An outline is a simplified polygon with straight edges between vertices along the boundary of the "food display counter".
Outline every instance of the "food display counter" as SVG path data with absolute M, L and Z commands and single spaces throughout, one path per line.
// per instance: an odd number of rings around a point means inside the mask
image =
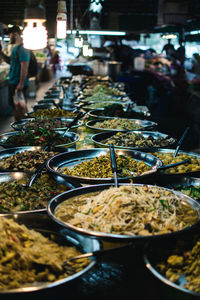
M 198 246 L 200 212 L 200 155 L 180 150 L 176 156 L 175 152 L 178 142 L 174 137 L 158 131 L 158 124 L 152 121 L 148 112 L 143 109 L 139 110 L 135 103 L 128 97 L 121 82 L 114 82 L 108 77 L 82 75 L 62 78 L 47 91 L 42 103 L 37 103 L 33 110 L 27 113 L 27 118 L 11 124 L 11 132 L 0 135 L 0 188 L 3 196 L 0 196 L 0 219 L 1 233 L 5 235 L 5 242 L 2 247 L 0 265 L 0 294 L 6 298 L 22 298 L 64 297 L 78 299 L 106 299 L 138 297 L 142 299 L 190 299 L 199 295 L 200 285 L 194 282 L 193 274 L 187 275 L 185 265 L 191 262 L 188 257 L 193 246 Z M 109 143 L 113 144 L 117 168 L 118 186 L 114 180 L 114 165 Z M 108 105 L 100 108 L 88 109 L 92 97 L 97 100 L 91 104 L 103 102 Z M 76 247 L 76 252 L 66 253 L 68 246 Z M 87 257 L 74 259 L 80 252 L 87 253 Z M 196 278 L 200 276 L 196 265 Z M 26 269 L 27 276 L 20 273 Z M 41 232 L 46 238 L 40 237 Z M 19 275 L 14 278 L 15 273 Z M 176 245 L 176 249 L 171 248 Z

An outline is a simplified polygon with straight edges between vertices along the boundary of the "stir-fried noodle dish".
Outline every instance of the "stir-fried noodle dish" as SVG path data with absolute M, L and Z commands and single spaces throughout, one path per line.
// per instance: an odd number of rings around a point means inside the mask
M 85 194 L 76 196 L 61 203 L 55 211 L 55 216 L 63 222 L 91 231 L 95 231 L 112 234 L 135 236 L 142 235 L 142 236 L 169 233 L 181 230 L 195 223 L 198 219 L 198 213 L 184 200 L 182 195 L 178 195 L 172 191 L 162 188 L 150 186 L 130 185 L 125 185 L 118 187 L 112 187 L 106 190 L 99 192 Z
M 24 225 L 20 225 L 12 219 L 1 217 L 0 222 L 0 291 L 10 290 L 27 286 L 44 283 L 50 283 L 67 277 L 82 270 L 89 263 L 88 259 L 75 260 L 66 265 L 64 262 L 69 258 L 81 254 L 75 247 L 62 246 L 38 232 L 28 228 Z

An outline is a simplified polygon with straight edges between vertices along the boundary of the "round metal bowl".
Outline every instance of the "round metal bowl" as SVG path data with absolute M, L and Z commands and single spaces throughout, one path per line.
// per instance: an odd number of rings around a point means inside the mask
M 56 222 L 61 225 L 73 231 L 81 234 L 86 235 L 100 239 L 106 240 L 110 240 L 113 242 L 117 242 L 121 241 L 128 242 L 141 242 L 146 244 L 148 242 L 159 240 L 162 238 L 170 239 L 180 235 L 184 235 L 188 232 L 189 233 L 194 230 L 199 226 L 200 220 L 200 204 L 193 199 L 179 192 L 173 191 L 175 194 L 181 196 L 181 201 L 187 205 L 188 205 L 198 213 L 198 221 L 194 224 L 181 230 L 174 232 L 161 234 L 151 235 L 144 235 L 146 236 L 136 235 L 132 236 L 128 235 L 124 235 L 108 233 L 101 232 L 97 231 L 93 231 L 75 226 L 67 222 L 61 220 L 55 216 L 55 212 L 58 206 L 63 202 L 72 200 L 73 197 L 85 194 L 101 191 L 108 189 L 112 186 L 115 186 L 112 184 L 98 184 L 100 185 L 95 185 L 83 187 L 76 188 L 70 191 L 61 194 L 55 197 L 50 200 L 47 206 L 47 212 L 50 217 Z M 141 186 L 145 186 L 142 184 L 134 184 L 134 186 L 140 187 Z M 161 188 L 167 191 L 172 191 L 166 188 Z M 124 185 L 123 183 L 119 186 Z M 150 185 L 145 185 L 150 187 Z
M 25 146 L 23 147 L 18 147 L 10 148 L 3 150 L 0 151 L 0 160 L 4 161 L 5 163 L 5 160 L 7 157 L 12 158 L 15 154 L 20 153 L 27 151 L 31 152 L 35 151 L 39 154 L 42 149 L 43 151 L 43 148 L 39 146 Z M 9 169 L 5 167 L 1 166 L 0 168 L 0 172 L 16 172 L 16 171 L 32 173 L 32 172 L 30 169 L 30 165 L 26 163 L 25 165 L 23 161 L 20 162 L 23 164 L 23 169 L 17 169 L 17 166 L 13 168 L 15 169 Z M 55 152 L 54 149 L 51 151 L 57 153 L 62 152 L 61 149 L 56 149 L 56 151 Z M 66 152 L 68 149 L 69 148 L 66 148 Z
M 33 111 L 35 111 L 39 109 L 50 109 L 54 107 L 54 105 L 50 103 L 45 103 L 47 104 L 37 104 L 33 106 L 32 105 Z
M 22 131 L 26 130 L 25 127 L 25 126 L 29 121 L 36 120 L 37 122 L 37 119 L 33 118 L 28 118 L 26 119 L 22 119 L 18 121 L 12 122 L 10 125 L 13 129 L 18 130 L 22 130 Z M 53 129 L 58 130 L 66 130 L 69 123 L 73 121 L 73 119 L 69 118 L 54 118 L 54 119 L 63 121 L 66 125 L 63 124 L 63 127 L 56 127 Z M 83 125 L 83 122 L 80 120 L 78 120 L 76 125 L 72 126 L 71 129 L 74 129 L 79 127 Z M 48 119 L 47 122 L 48 124 Z
M 154 131 L 133 131 L 135 130 L 131 131 L 136 134 L 140 134 L 145 138 L 151 136 L 155 139 L 161 138 L 166 140 L 169 143 L 168 146 L 172 146 L 175 144 L 176 140 L 173 138 L 168 137 L 167 135 L 160 132 Z M 109 132 L 104 132 L 98 133 L 92 136 L 91 139 L 95 145 L 99 146 L 100 147 L 109 147 L 109 145 L 102 142 L 102 141 L 115 135 L 116 135 L 117 132 L 111 131 L 107 131 Z M 152 147 L 146 148 L 148 147 L 129 147 L 113 145 L 118 149 L 127 149 L 131 150 L 133 149 L 141 151 L 151 151 L 149 150 L 153 148 Z M 163 146 L 163 148 L 165 147 L 167 146 Z
M 132 131 L 145 130 L 152 129 L 157 126 L 157 123 L 150 121 L 146 120 L 132 119 L 126 119 L 134 122 L 141 127 L 138 128 L 138 129 L 126 130 L 121 129 L 103 128 L 99 128 L 95 127 L 95 124 L 98 122 L 103 122 L 103 119 L 98 119 L 96 120 L 88 121 L 85 126 L 93 130 L 99 131 L 103 132 L 102 131 L 106 132 L 111 131 L 115 132 L 115 133 L 120 131 L 121 132 Z M 114 121 L 114 119 L 125 120 L 124 118 L 113 118 Z
M 70 138 L 71 140 L 71 142 L 69 143 L 54 146 L 55 150 L 56 149 L 67 147 L 67 148 L 72 146 L 79 141 L 80 137 L 79 135 L 73 132 L 66 132 L 65 135 L 66 138 Z M 0 146 L 4 147 L 5 148 L 11 148 L 16 147 L 21 145 L 10 145 L 6 143 L 7 139 L 12 136 L 16 135 L 20 133 L 21 135 L 21 131 L 12 131 L 14 132 L 9 132 L 1 134 L 0 137 Z M 63 135 L 63 131 L 57 131 L 61 136 Z M 38 146 L 36 145 L 23 145 L 26 146 Z
M 104 110 L 105 104 L 105 102 L 89 102 L 91 103 L 87 105 L 86 103 L 84 106 L 84 102 L 80 102 L 76 103 L 77 107 L 83 107 L 81 108 L 87 111 L 94 110 L 94 109 L 97 110 Z M 108 103 L 108 105 L 115 104 L 119 104 L 119 102 L 114 101 L 116 102 L 114 102 L 110 101 L 106 103 Z M 125 107 L 128 105 L 125 103 L 122 104 L 120 101 L 120 105 L 121 104 Z M 101 107 L 96 107 L 96 104 L 102 104 Z
M 200 171 L 191 171 L 191 172 L 173 173 L 168 173 L 160 172 L 156 174 L 154 173 L 152 176 L 152 177 L 154 181 L 160 178 L 160 180 L 163 180 L 165 176 L 166 177 L 173 178 L 182 176 L 183 177 L 187 176 L 198 177 L 200 176 Z M 158 153 L 165 154 L 170 153 L 174 153 L 175 151 L 175 149 L 155 149 L 157 150 L 153 150 L 149 151 L 151 154 L 156 156 L 156 152 Z M 180 151 L 179 150 L 179 154 L 185 154 L 192 157 L 196 157 L 196 158 L 200 159 L 200 154 L 190 152 Z
M 60 101 L 61 100 L 55 99 L 56 100 L 52 99 L 47 99 L 49 98 L 41 100 L 40 100 L 36 103 L 39 105 L 47 105 L 45 104 L 49 105 L 53 105 L 57 107 L 58 105 L 59 107 Z
M 87 161 L 99 156 L 107 154 L 109 151 L 109 149 L 103 148 L 96 148 L 92 149 L 81 150 L 63 153 L 57 155 L 53 157 L 47 161 L 47 168 L 55 178 L 62 176 L 61 177 L 65 178 L 71 182 L 75 182 L 82 183 L 92 184 L 109 183 L 114 182 L 114 178 L 95 178 L 83 177 L 67 175 L 62 173 L 62 169 L 65 167 L 71 167 L 79 164 L 82 162 Z M 130 150 L 116 149 L 115 152 L 116 154 L 121 155 L 130 156 L 130 157 L 139 161 L 143 161 L 152 168 L 152 171 L 156 172 L 158 167 L 162 166 L 162 162 L 153 156 L 146 153 L 140 152 L 135 150 L 131 151 Z M 119 182 L 129 182 L 130 178 L 134 178 L 135 180 L 146 176 L 141 174 L 136 176 L 130 177 L 119 178 Z
M 65 109 L 63 105 L 62 111 L 63 110 L 65 110 L 67 112 L 74 113 L 74 115 L 70 116 L 72 115 L 68 116 L 61 116 L 63 115 L 59 116 L 54 115 L 50 116 L 51 119 L 52 118 L 62 117 L 69 118 L 76 118 L 74 117 L 78 114 L 75 111 L 77 110 L 74 108 L 69 108 Z M 27 115 L 24 115 L 28 117 L 27 118 L 33 117 L 36 118 L 40 117 L 44 118 L 48 118 L 50 117 L 49 116 L 45 116 L 45 114 L 41 116 L 36 116 L 32 115 L 36 112 L 33 110 L 31 111 L 25 114 Z M 45 109 L 44 110 L 45 112 Z
M 101 246 L 98 240 L 85 237 L 83 237 L 77 234 L 71 233 L 51 220 L 46 214 L 40 214 L 36 213 L 38 214 L 26 215 L 17 214 L 11 215 L 0 215 L 0 217 L 11 218 L 16 222 L 21 225 L 25 225 L 28 229 L 37 231 L 46 237 L 55 241 L 58 245 L 63 246 L 75 247 L 79 252 L 83 253 L 101 250 Z M 65 285 L 65 287 L 78 278 L 82 276 L 92 268 L 96 265 L 96 258 L 90 261 L 89 265 L 79 272 L 62 279 L 51 282 L 44 282 L 28 284 L 16 289 L 0 290 L 0 294 L 4 297 L 8 294 L 16 297 L 17 295 L 21 297 L 25 293 L 28 295 L 27 293 L 32 292 L 39 292 L 43 290 L 49 289 L 50 296 L 53 288 L 60 286 Z M 38 293 L 35 297 L 41 296 Z
M 31 174 L 29 174 L 25 172 L 18 172 L 14 171 L 16 172 L 6 172 L 0 173 L 0 183 L 12 182 L 13 181 L 19 181 L 19 182 L 30 178 Z M 17 211 L 15 210 L 7 212 L 1 209 L 0 210 L 0 215 L 3 214 L 21 214 L 40 213 L 46 213 L 46 205 L 44 208 L 40 208 L 29 210 L 19 210 Z M 58 177 L 56 180 L 57 185 L 58 184 L 66 185 L 66 190 L 72 189 L 75 188 L 73 185 L 66 180 L 60 180 Z M 25 186 L 24 189 L 27 189 Z M 38 193 L 40 192 L 38 189 Z M 11 191 L 12 190 L 8 191 L 11 192 Z M 5 192 L 6 194 L 6 191 Z
M 94 109 L 96 110 L 92 110 L 88 112 L 88 116 L 92 117 L 90 118 L 101 119 L 111 119 L 115 117 L 119 117 L 117 116 L 107 116 L 104 114 L 104 110 L 99 111 L 98 109 Z M 145 114 L 141 112 L 142 113 L 134 111 L 134 109 L 131 111 L 133 115 L 132 116 L 132 117 L 130 116 L 131 114 L 130 112 L 127 117 L 126 115 L 122 117 L 118 116 L 121 118 L 126 118 L 130 119 L 134 117 L 137 116 L 137 118 L 141 118 L 143 119 L 145 118 Z M 126 113 L 124 109 L 125 115 Z
M 54 98 L 59 99 L 60 95 L 60 91 L 58 92 L 52 92 L 48 93 L 43 97 L 46 98 Z
M 199 240 L 199 232 L 190 235 L 190 237 L 186 237 L 179 239 L 174 243 L 169 244 L 152 245 L 146 249 L 144 256 L 144 260 L 146 267 L 156 278 L 162 282 L 169 288 L 179 291 L 179 298 L 181 293 L 184 299 L 187 293 L 189 299 L 193 299 L 192 295 L 200 297 L 200 293 L 188 289 L 184 286 L 187 282 L 186 274 L 182 271 L 180 278 L 175 282 L 170 281 L 164 274 L 162 274 L 157 265 L 161 262 L 166 262 L 167 258 L 172 255 L 177 254 L 184 257 L 184 253 L 191 250 L 194 244 L 194 240 L 198 238 Z

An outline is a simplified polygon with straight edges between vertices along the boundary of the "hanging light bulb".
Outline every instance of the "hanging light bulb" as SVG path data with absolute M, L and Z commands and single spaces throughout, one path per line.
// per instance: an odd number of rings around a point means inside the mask
M 78 30 L 77 29 L 74 41 L 74 46 L 78 48 L 82 48 L 83 44 L 83 39 L 79 34 Z
M 83 40 L 83 45 L 82 49 L 83 53 L 83 56 L 88 56 L 88 52 L 89 46 L 88 42 L 85 40 L 84 42 Z
M 57 12 L 58 12 L 56 20 L 57 20 L 57 31 L 56 35 L 58 39 L 64 39 L 66 38 L 67 26 L 67 18 L 66 11 L 67 13 L 66 6 L 66 2 L 64 1 L 58 1 L 58 8 Z
M 93 50 L 90 46 L 88 49 L 88 56 L 91 57 L 93 56 Z
M 40 6 L 32 8 L 25 8 L 24 19 L 24 23 L 25 21 L 26 25 L 23 31 L 23 44 L 24 48 L 31 50 L 37 50 L 45 48 L 47 45 L 47 31 L 44 25 L 45 20 L 46 21 L 44 8 L 40 5 Z

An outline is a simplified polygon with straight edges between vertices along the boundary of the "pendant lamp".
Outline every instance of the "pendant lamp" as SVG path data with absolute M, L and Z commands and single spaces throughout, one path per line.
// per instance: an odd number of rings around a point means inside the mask
M 66 2 L 64 1 L 58 1 L 57 18 L 56 17 L 57 25 L 57 30 L 56 35 L 58 39 L 64 39 L 66 38 L 67 26 L 67 16 L 66 12 L 67 12 L 66 6 Z
M 40 5 L 41 6 L 35 7 L 31 7 L 25 8 L 24 17 L 24 21 L 26 25 L 23 31 L 23 44 L 24 48 L 31 50 L 37 50 L 45 48 L 47 45 L 47 31 L 44 25 L 44 24 L 46 20 L 44 7 Z

